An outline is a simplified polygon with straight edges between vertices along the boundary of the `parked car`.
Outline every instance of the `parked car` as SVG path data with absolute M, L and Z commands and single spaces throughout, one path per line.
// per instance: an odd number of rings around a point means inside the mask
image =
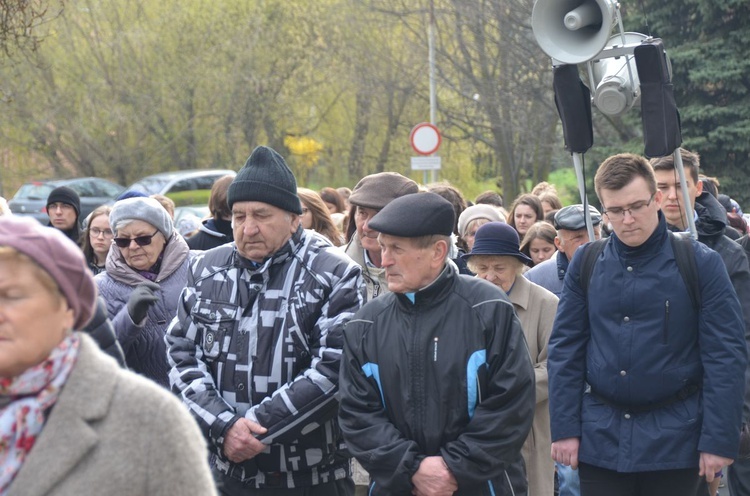
M 30 216 L 42 223 L 47 224 L 49 220 L 46 208 L 46 201 L 51 191 L 60 186 L 66 186 L 76 191 L 80 197 L 81 211 L 78 220 L 83 221 L 94 209 L 103 204 L 113 201 L 118 195 L 124 191 L 124 187 L 111 181 L 96 177 L 86 177 L 82 178 L 33 181 L 22 185 L 8 203 L 13 214 Z
M 185 206 L 177 206 L 175 209 L 174 224 L 180 234 L 187 237 L 201 226 L 202 220 L 209 217 L 210 213 L 209 207 L 206 205 L 189 205 Z
M 217 169 L 199 169 L 197 170 L 186 170 L 160 173 L 142 178 L 127 188 L 129 190 L 136 190 L 148 195 L 161 194 L 170 197 L 178 205 L 200 204 L 207 203 L 209 194 L 215 180 L 226 175 L 236 175 L 236 171 Z

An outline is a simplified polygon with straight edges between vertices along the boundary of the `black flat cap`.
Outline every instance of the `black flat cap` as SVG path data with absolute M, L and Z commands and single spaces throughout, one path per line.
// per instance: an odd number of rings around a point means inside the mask
M 390 235 L 410 238 L 431 235 L 440 235 L 451 236 L 455 220 L 455 213 L 452 204 L 436 193 L 426 192 L 410 194 L 394 199 L 376 214 L 368 224 L 371 229 Z
M 576 204 L 574 205 L 567 206 L 557 211 L 554 217 L 555 225 L 555 229 L 574 230 L 579 230 L 585 228 L 584 212 L 582 204 Z M 594 226 L 599 225 L 602 218 L 600 212 L 594 207 L 589 204 L 589 210 L 593 227 Z

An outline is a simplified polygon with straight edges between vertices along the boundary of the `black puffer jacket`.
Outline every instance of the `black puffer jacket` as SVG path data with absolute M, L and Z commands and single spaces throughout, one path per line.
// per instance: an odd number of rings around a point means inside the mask
M 725 235 L 728 230 L 727 223 L 726 211 L 716 198 L 708 193 L 704 193 L 696 199 L 695 209 L 698 216 L 696 226 L 699 241 L 715 251 L 719 254 L 726 268 L 741 305 L 745 324 L 745 332 L 746 340 L 750 345 L 750 267 L 742 246 Z M 743 411 L 743 418 L 746 422 L 750 421 L 750 367 L 746 373 L 746 390 Z
M 530 430 L 535 404 L 534 373 L 524 335 L 512 305 L 502 291 L 486 281 L 458 274 L 450 262 L 435 282 L 414 295 L 414 303 L 404 294 L 389 293 L 371 301 L 346 325 L 340 378 L 341 400 L 339 412 L 340 425 L 350 451 L 372 476 L 370 495 L 412 495 L 411 479 L 425 456 L 441 455 L 457 480 L 459 496 L 526 494 L 526 482 L 520 450 Z

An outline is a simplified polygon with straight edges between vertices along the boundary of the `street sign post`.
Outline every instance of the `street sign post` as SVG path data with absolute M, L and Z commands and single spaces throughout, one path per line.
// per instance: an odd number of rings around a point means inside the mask
M 411 157 L 411 166 L 412 170 L 420 170 L 424 171 L 424 182 L 427 183 L 427 171 L 436 171 L 441 169 L 441 157 L 432 155 L 437 151 L 441 144 L 441 136 L 437 127 L 430 123 L 420 123 L 413 128 L 410 134 L 410 141 L 413 148 L 421 157 Z

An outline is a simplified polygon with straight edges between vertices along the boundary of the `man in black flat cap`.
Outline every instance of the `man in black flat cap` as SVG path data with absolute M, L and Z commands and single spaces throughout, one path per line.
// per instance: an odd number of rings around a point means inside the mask
M 563 280 L 574 254 L 579 247 L 590 241 L 585 223 L 583 205 L 575 204 L 563 208 L 557 211 L 554 217 L 554 222 L 557 233 L 554 242 L 558 252 L 549 259 L 535 266 L 524 274 L 528 280 L 547 289 L 559 297 L 563 287 Z M 593 206 L 589 206 L 589 210 L 593 227 L 595 239 L 600 239 L 600 226 L 602 217 L 599 211 Z
M 511 304 L 499 288 L 481 279 L 460 275 L 448 256 L 455 214 L 450 203 L 435 193 L 415 193 L 392 200 L 368 224 L 380 233 L 378 239 L 389 292 L 368 303 L 346 324 L 340 381 L 339 423 L 350 451 L 371 475 L 370 495 L 427 495 L 526 494 L 526 480 L 520 451 L 530 429 L 535 404 L 534 375 L 522 329 Z

